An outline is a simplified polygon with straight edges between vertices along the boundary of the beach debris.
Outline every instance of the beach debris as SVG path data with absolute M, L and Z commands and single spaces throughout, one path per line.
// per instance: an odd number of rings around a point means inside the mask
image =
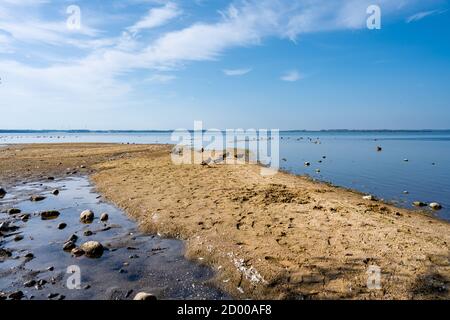
M 76 247 L 75 243 L 72 241 L 68 241 L 64 243 L 63 248 L 64 251 L 70 251 Z
M 310 162 L 305 162 L 304 165 L 306 166 L 310 166 L 311 165 Z
M 84 255 L 85 252 L 80 248 L 76 247 L 71 250 L 71 254 L 75 256 L 76 257 L 78 257 Z
M 80 215 L 80 221 L 84 223 L 91 223 L 94 219 L 94 213 L 90 210 L 84 210 Z
M 152 301 L 157 300 L 155 296 L 152 294 L 144 292 L 138 292 L 133 299 L 134 300 L 145 300 L 149 301 L 154 300 Z
M 52 210 L 48 211 L 44 211 L 40 213 L 42 221 L 43 220 L 49 220 L 56 219 L 60 214 L 60 212 L 55 210 Z
M 57 227 L 60 231 L 61 230 L 65 228 L 66 228 L 67 224 L 63 222 L 64 223 L 60 223 Z
M 103 254 L 104 248 L 99 242 L 95 241 L 89 241 L 84 243 L 79 247 L 85 252 L 85 253 L 87 257 L 95 258 L 99 257 Z
M 1 187 L 0 188 L 0 198 L 3 198 L 7 193 L 5 189 Z
M 430 208 L 434 210 L 438 210 L 442 209 L 442 205 L 436 202 L 432 202 L 434 203 L 430 203 L 429 206 Z
M 59 190 L 57 189 L 56 189 L 51 192 L 51 193 L 56 196 L 57 195 L 59 194 Z
M 209 157 L 208 159 L 201 162 L 201 165 L 204 166 L 209 166 L 210 162 L 211 164 L 212 159 Z
M 102 213 L 100 217 L 100 221 L 104 222 L 107 221 L 108 221 L 109 217 L 110 216 L 106 213 Z
M 366 195 L 362 197 L 364 200 L 374 201 L 376 200 L 375 196 L 371 195 Z
M 377 146 L 377 151 L 380 152 L 382 151 L 382 147 L 381 146 Z
M 423 202 L 419 201 L 414 201 L 413 204 L 414 206 L 419 207 L 423 207 L 427 206 L 427 204 Z
M 45 196 L 37 195 L 33 195 L 30 197 L 30 201 L 37 202 L 42 201 L 46 198 Z
M 21 213 L 21 210 L 17 208 L 12 208 L 8 209 L 7 213 L 10 215 L 18 214 Z

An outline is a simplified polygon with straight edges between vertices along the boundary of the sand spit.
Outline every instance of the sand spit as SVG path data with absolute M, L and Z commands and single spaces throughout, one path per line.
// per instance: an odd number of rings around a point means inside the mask
M 216 284 L 237 298 L 310 299 L 416 299 L 449 298 L 450 264 L 449 260 L 450 224 L 417 212 L 398 208 L 378 201 L 364 200 L 360 194 L 284 173 L 266 177 L 260 175 L 260 167 L 253 165 L 220 165 L 213 162 L 207 165 L 174 165 L 170 159 L 170 146 L 152 145 L 59 144 L 53 145 L 12 146 L 0 151 L 0 174 L 3 187 L 28 179 L 40 179 L 53 175 L 89 173 L 101 193 L 139 221 L 143 230 L 186 240 L 188 257 L 213 266 L 217 271 Z M 381 268 L 381 290 L 367 288 L 368 270 L 372 265 Z

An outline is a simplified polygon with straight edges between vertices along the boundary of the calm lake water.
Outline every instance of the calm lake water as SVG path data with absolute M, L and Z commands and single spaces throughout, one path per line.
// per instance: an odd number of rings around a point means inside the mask
M 309 175 L 313 178 L 364 192 L 395 203 L 400 206 L 412 208 L 412 201 L 439 202 L 444 208 L 435 214 L 444 219 L 450 220 L 450 131 L 410 132 L 338 132 L 299 132 L 280 132 L 280 157 L 285 159 L 281 164 L 281 168 L 296 174 Z M 0 133 L 0 144 L 64 142 L 106 142 L 129 143 L 174 143 L 171 139 L 171 134 L 167 132 L 125 133 L 73 133 L 61 132 L 41 133 Z M 304 166 L 305 161 L 312 164 L 308 167 Z M 383 151 L 376 151 L 379 145 Z

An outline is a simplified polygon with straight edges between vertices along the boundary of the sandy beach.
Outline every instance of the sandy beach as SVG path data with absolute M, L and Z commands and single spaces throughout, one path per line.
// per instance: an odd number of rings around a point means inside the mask
M 75 175 L 88 175 L 100 193 L 137 221 L 143 231 L 186 241 L 186 256 L 194 261 L 210 266 L 216 271 L 215 284 L 235 298 L 282 299 L 449 299 L 450 261 L 450 225 L 425 213 L 398 208 L 380 201 L 364 200 L 360 193 L 281 172 L 273 176 L 260 176 L 260 167 L 254 164 L 228 165 L 174 165 L 170 156 L 172 147 L 167 145 L 69 144 L 35 144 L 10 146 L 0 149 L 0 171 L 1 187 L 6 189 L 24 182 Z M 381 290 L 370 290 L 367 286 L 368 268 L 375 265 L 381 269 Z

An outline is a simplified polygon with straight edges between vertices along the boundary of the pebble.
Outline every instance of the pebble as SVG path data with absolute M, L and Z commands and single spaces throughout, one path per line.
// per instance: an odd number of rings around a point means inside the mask
M 430 208 L 434 210 L 438 210 L 442 209 L 442 207 L 439 203 L 433 202 L 434 203 L 430 203 L 429 206 Z
M 28 259 L 33 259 L 34 258 L 34 254 L 32 253 L 27 253 L 24 257 Z
M 372 201 L 376 200 L 374 196 L 372 195 L 368 195 L 361 197 L 365 200 L 369 200 Z
M 85 230 L 87 231 L 84 231 L 84 236 L 89 236 L 93 235 L 93 232 L 89 230 Z
M 4 188 L 0 188 L 0 198 L 3 198 L 7 193 L 5 189 Z
M 77 257 L 84 255 L 85 252 L 82 249 L 78 248 L 73 248 L 71 251 L 72 254 Z
M 17 235 L 14 237 L 14 241 L 17 241 L 15 242 L 23 240 L 24 237 L 21 235 Z
M 99 257 L 103 254 L 104 248 L 99 242 L 95 241 L 90 241 L 83 243 L 80 247 L 85 253 L 87 257 L 90 257 L 95 258 Z
M 72 241 L 68 241 L 64 243 L 63 248 L 64 251 L 70 251 L 76 247 L 75 243 Z
M 110 216 L 106 213 L 103 213 L 100 218 L 100 219 L 102 222 L 107 221 L 108 221 L 109 217 Z
M 76 242 L 78 240 L 78 236 L 74 234 L 73 234 L 65 241 L 68 242 Z
M 65 223 L 61 223 L 56 227 L 60 230 L 61 230 L 65 228 L 66 228 L 67 224 Z
M 378 146 L 377 145 L 377 150 L 378 152 L 382 151 L 382 147 Z
M 54 269 L 54 267 L 53 266 L 49 266 L 48 268 L 47 266 L 47 271 L 53 271 Z
M 35 280 L 31 280 L 24 283 L 25 288 L 26 287 L 32 287 L 36 285 L 36 281 Z
M 310 162 L 305 162 L 304 165 L 306 166 L 310 166 Z
M 134 300 L 149 300 L 147 301 L 154 300 L 152 301 L 157 300 L 155 296 L 149 293 L 143 292 L 138 292 L 133 299 Z
M 57 189 L 56 189 L 52 191 L 52 194 L 56 196 L 57 195 L 59 194 L 59 190 Z
M 24 222 L 28 221 L 31 215 L 29 214 L 24 214 L 20 217 L 23 222 Z
M 94 219 L 94 213 L 90 210 L 84 210 L 80 215 L 80 221 L 84 223 L 91 223 Z
M 60 214 L 60 212 L 55 210 L 51 210 L 49 211 L 45 211 L 41 212 L 41 219 L 43 220 L 47 220 L 56 219 Z

